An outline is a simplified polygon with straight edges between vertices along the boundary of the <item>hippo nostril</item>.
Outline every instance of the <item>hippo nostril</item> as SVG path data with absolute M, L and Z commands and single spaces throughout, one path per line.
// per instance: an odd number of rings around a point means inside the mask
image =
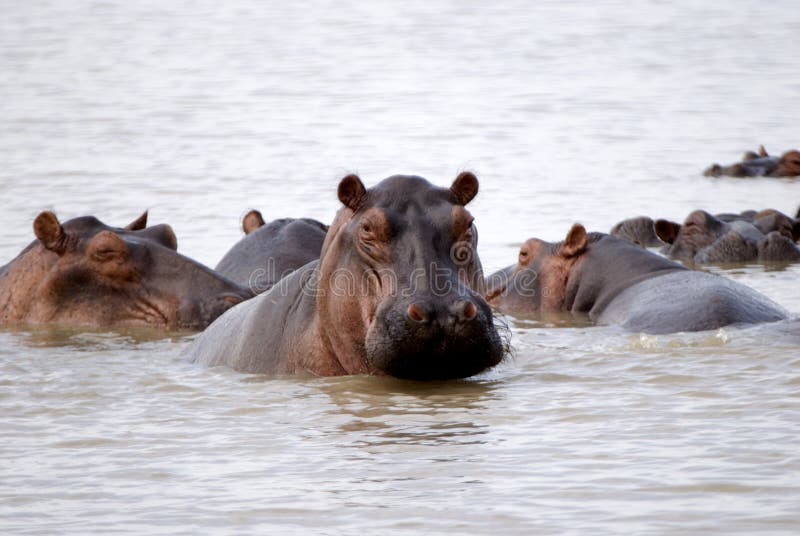
M 428 316 L 425 310 L 419 305 L 415 303 L 416 304 L 412 304 L 408 307 L 407 314 L 410 319 L 416 322 L 425 322 L 428 320 Z
M 452 306 L 451 311 L 458 321 L 463 322 L 467 322 L 473 320 L 477 315 L 478 311 L 476 305 L 469 301 L 458 301 Z
M 477 307 L 471 302 L 467 302 L 464 308 L 463 313 L 464 318 L 467 322 L 473 319 L 477 316 Z

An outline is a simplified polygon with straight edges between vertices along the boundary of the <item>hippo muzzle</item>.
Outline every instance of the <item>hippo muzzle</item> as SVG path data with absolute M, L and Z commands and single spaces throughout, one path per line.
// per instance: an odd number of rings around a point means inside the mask
M 400 378 L 418 380 L 443 380 L 469 377 L 497 365 L 504 355 L 504 345 L 494 326 L 494 320 L 490 307 L 482 298 L 470 292 L 459 294 L 454 293 L 443 296 L 417 296 L 386 301 L 378 308 L 374 321 L 367 332 L 366 347 L 367 360 L 372 367 L 386 374 Z

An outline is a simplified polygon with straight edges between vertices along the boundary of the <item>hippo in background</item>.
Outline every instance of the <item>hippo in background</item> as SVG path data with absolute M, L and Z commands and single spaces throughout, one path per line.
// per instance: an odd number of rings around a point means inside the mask
M 438 188 L 419 176 L 391 176 L 368 190 L 356 175 L 344 176 L 337 189 L 342 206 L 328 232 L 319 259 L 299 268 L 265 293 L 228 311 L 192 342 L 187 352 L 191 361 L 209 366 L 225 365 L 242 372 L 276 374 L 310 373 L 323 376 L 358 374 L 388 375 L 413 380 L 444 380 L 473 376 L 498 364 L 508 350 L 496 327 L 493 314 L 483 297 L 483 273 L 476 250 L 477 234 L 472 215 L 464 208 L 478 193 L 478 181 L 474 174 L 465 171 L 457 176 L 450 188 Z
M 663 242 L 657 236 L 655 230 L 655 223 L 652 218 L 645 216 L 640 216 L 621 221 L 612 227 L 609 234 L 645 248 L 663 246 Z
M 755 213 L 751 221 L 741 220 L 724 221 L 702 210 L 698 210 L 689 214 L 682 225 L 671 221 L 660 219 L 655 222 L 656 235 L 666 244 L 661 251 L 671 258 L 697 264 L 752 262 L 800 262 L 800 249 L 794 244 L 800 237 L 800 222 L 772 209 Z
M 709 330 L 729 325 L 774 322 L 787 318 L 787 312 L 766 297 L 747 287 L 724 277 L 691 270 L 622 239 L 600 233 L 587 234 L 582 224 L 574 224 L 563 242 L 551 243 L 534 238 L 527 240 L 520 249 L 517 264 L 492 275 L 487 282 L 487 301 L 498 311 L 513 315 L 523 315 L 565 312 L 577 317 L 587 317 L 596 324 L 620 326 L 627 330 L 657 334 Z
M 74 218 L 61 224 L 54 213 L 46 211 L 38 215 L 32 225 L 36 239 L 13 260 L 0 269 L 0 325 L 48 325 L 102 327 L 125 326 L 148 326 L 169 330 L 201 330 L 229 308 L 254 295 L 250 291 L 222 277 L 210 269 L 177 253 L 177 240 L 170 226 L 164 224 L 146 228 L 146 213 L 125 228 L 110 227 L 92 216 Z
M 243 219 L 242 226 L 245 236 L 228 251 L 214 269 L 236 283 L 248 287 L 257 294 L 267 291 L 279 280 L 295 270 L 314 260 L 318 259 L 328 227 L 317 220 L 305 218 L 286 218 L 274 220 L 267 224 L 258 210 L 250 210 Z
M 654 247 L 661 247 L 665 244 L 657 235 L 655 229 L 655 221 L 651 218 L 647 216 L 640 216 L 629 218 L 621 221 L 612 227 L 609 234 L 645 248 Z M 747 210 L 740 213 L 730 213 L 714 214 L 716 218 L 724 222 L 743 221 L 752 222 L 754 218 L 758 213 L 754 210 Z M 765 233 L 769 231 L 761 231 Z
M 740 177 L 755 177 L 759 176 L 774 177 L 791 177 L 800 176 L 800 151 L 794 150 L 787 151 L 780 157 L 770 157 L 762 145 L 757 153 L 749 151 L 744 154 L 741 162 L 725 166 L 714 164 L 704 171 L 704 176 L 715 177 L 725 176 Z

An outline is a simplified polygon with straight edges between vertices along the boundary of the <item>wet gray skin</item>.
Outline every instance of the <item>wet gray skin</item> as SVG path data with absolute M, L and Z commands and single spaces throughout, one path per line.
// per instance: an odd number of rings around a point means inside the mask
M 170 330 L 201 330 L 229 308 L 253 296 L 250 291 L 224 278 L 212 270 L 176 252 L 177 242 L 171 228 L 165 224 L 143 229 L 141 218 L 126 228 L 109 227 L 93 217 L 79 217 L 61 224 L 52 212 L 43 212 L 35 220 L 33 229 L 38 239 L 27 247 L 11 262 L 0 270 L 0 324 L 10 325 L 19 324 L 108 327 L 113 326 L 147 326 Z
M 478 192 L 476 176 L 464 171 L 449 189 L 436 187 L 418 176 L 391 176 L 367 191 L 358 177 L 351 175 L 341 180 L 338 192 L 343 205 L 327 234 L 319 260 L 311 262 L 281 280 L 271 290 L 229 311 L 215 322 L 187 349 L 190 360 L 210 366 L 226 365 L 243 372 L 286 374 L 307 371 L 318 375 L 373 374 L 420 380 L 461 378 L 474 375 L 499 363 L 507 349 L 495 326 L 491 309 L 483 298 L 483 273 L 475 248 L 477 237 L 472 218 L 464 207 Z
M 251 211 L 244 218 L 243 227 L 247 234 L 228 251 L 215 268 L 222 275 L 241 285 L 248 287 L 256 293 L 265 292 L 286 275 L 314 260 L 318 259 L 328 227 L 320 222 L 306 218 L 284 218 L 265 223 L 259 211 Z
M 584 234 L 585 242 L 567 247 L 572 231 L 566 242 L 552 243 L 531 239 L 521 250 L 521 260 L 506 283 L 487 288 L 487 296 L 493 307 L 508 314 L 525 315 L 562 311 L 570 313 L 579 318 L 585 316 L 597 324 L 618 325 L 629 330 L 656 334 L 715 329 L 727 325 L 772 322 L 786 319 L 787 313 L 781 307 L 752 289 L 724 277 L 691 270 L 626 241 L 600 233 Z M 525 247 L 530 250 L 522 262 Z M 499 277 L 508 272 L 508 268 L 499 272 Z

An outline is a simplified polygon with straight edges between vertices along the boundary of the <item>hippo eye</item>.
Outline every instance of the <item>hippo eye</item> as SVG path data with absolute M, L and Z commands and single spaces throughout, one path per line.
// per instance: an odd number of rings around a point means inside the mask
M 375 230 L 372 224 L 368 222 L 362 222 L 360 226 L 360 233 L 362 238 L 370 240 L 375 238 Z

